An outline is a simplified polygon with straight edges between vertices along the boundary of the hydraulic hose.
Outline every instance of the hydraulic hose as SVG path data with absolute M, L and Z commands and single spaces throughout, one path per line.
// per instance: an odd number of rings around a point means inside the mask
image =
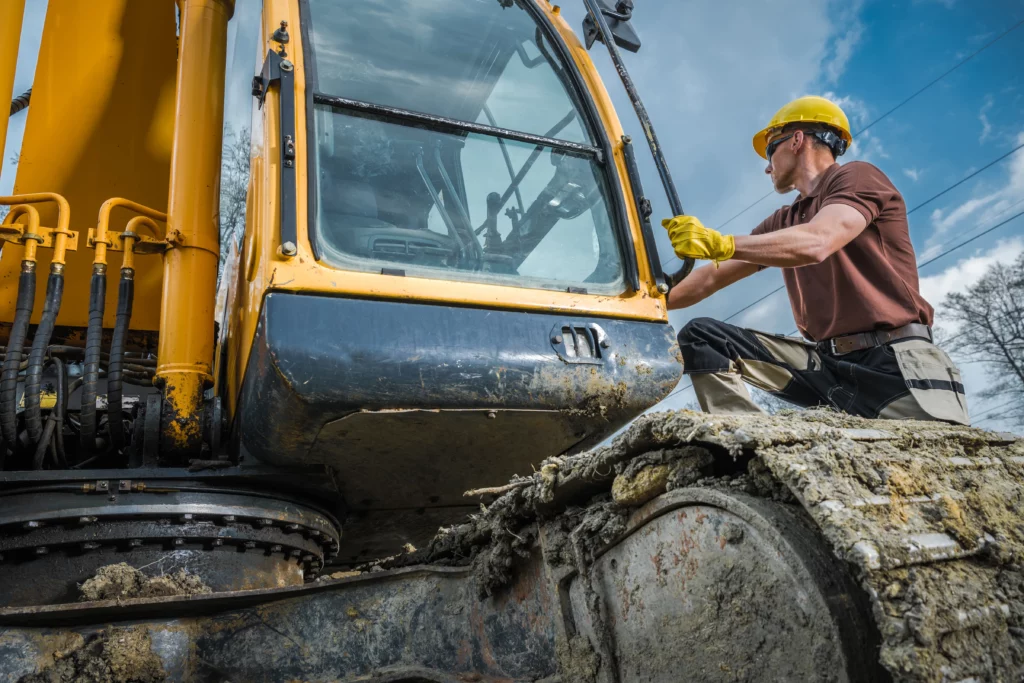
M 64 441 L 64 425 L 67 413 L 69 393 L 68 388 L 68 375 L 66 363 L 60 358 L 54 357 L 52 361 L 55 367 L 57 378 L 56 382 L 55 427 L 55 445 L 57 465 L 60 469 L 66 469 L 68 464 L 66 458 L 66 453 Z
M 43 469 L 46 451 L 52 446 L 53 435 L 56 424 L 55 419 L 51 416 L 47 421 L 45 428 L 41 430 L 41 437 L 36 445 L 32 465 L 33 470 L 39 470 Z
M 29 89 L 13 100 L 12 100 L 10 108 L 10 116 L 12 116 L 18 112 L 28 107 L 30 103 L 32 88 Z
M 46 296 L 40 320 L 33 338 L 25 380 L 25 423 L 31 444 L 39 444 L 43 433 L 40 402 L 41 379 L 47 350 L 61 303 L 64 281 L 63 264 L 52 263 L 47 285 Z
M 96 409 L 102 340 L 102 327 L 106 290 L 106 263 L 94 263 L 90 287 L 90 303 L 89 318 L 87 330 L 80 415 L 81 426 L 80 435 L 80 443 L 86 452 L 95 452 L 97 429 Z
M 125 437 L 121 415 L 122 397 L 122 376 L 124 360 L 125 343 L 131 317 L 134 292 L 134 269 L 122 266 L 118 292 L 118 305 L 115 325 L 112 337 L 107 374 L 108 416 L 108 426 L 112 447 L 119 452 L 125 445 Z
M 17 386 L 22 357 L 22 351 L 34 305 L 36 277 L 36 261 L 27 259 L 22 261 L 15 315 L 7 347 L 7 351 L 0 377 L 0 431 L 6 444 L 13 450 L 17 442 Z

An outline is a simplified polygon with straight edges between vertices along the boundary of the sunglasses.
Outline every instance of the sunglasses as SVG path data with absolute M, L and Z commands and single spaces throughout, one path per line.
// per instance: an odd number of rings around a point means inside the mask
M 766 146 L 766 159 L 770 162 L 774 153 L 780 144 L 794 136 L 796 132 L 790 134 L 773 141 Z

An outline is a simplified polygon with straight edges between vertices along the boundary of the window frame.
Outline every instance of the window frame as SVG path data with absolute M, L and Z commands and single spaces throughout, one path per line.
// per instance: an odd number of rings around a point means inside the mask
M 596 139 L 597 145 L 571 142 L 518 131 L 385 105 L 360 101 L 320 92 L 316 61 L 316 52 L 310 36 L 311 15 L 308 0 L 299 0 L 300 26 L 305 69 L 305 94 L 307 139 L 307 236 L 315 259 L 320 262 L 324 256 L 316 223 L 318 208 L 315 187 L 319 166 L 317 145 L 308 142 L 314 139 L 316 105 L 328 106 L 351 115 L 366 117 L 400 125 L 417 127 L 444 133 L 475 133 L 492 137 L 499 141 L 506 139 L 553 148 L 590 159 L 602 170 L 610 195 L 609 213 L 615 238 L 619 247 L 625 285 L 633 292 L 641 291 L 637 255 L 631 232 L 621 178 L 615 161 L 614 150 L 592 95 L 574 59 L 559 34 L 533 0 L 518 0 L 518 4 L 530 15 L 541 34 L 555 50 L 571 81 L 570 99 L 581 108 L 587 130 Z M 517 286 L 511 282 L 504 286 Z

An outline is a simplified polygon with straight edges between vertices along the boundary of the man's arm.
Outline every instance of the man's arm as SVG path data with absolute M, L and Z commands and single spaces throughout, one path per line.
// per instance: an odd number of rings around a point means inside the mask
M 727 261 L 719 266 L 707 265 L 695 269 L 681 282 L 671 289 L 668 295 L 668 308 L 671 310 L 689 307 L 710 296 L 721 289 L 755 273 L 760 269 L 757 265 L 740 261 Z
M 829 204 L 821 209 L 810 222 L 766 234 L 736 236 L 733 259 L 760 266 L 797 267 L 819 263 L 841 249 L 860 234 L 867 227 L 867 221 L 861 212 L 848 204 Z

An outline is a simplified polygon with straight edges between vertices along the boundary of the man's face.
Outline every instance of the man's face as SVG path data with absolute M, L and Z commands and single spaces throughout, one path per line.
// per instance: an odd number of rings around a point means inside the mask
M 796 161 L 797 161 L 795 150 L 803 141 L 804 135 L 802 131 L 793 131 L 788 133 L 779 131 L 769 138 L 768 143 L 769 158 L 765 173 L 771 176 L 775 190 L 779 193 L 784 194 L 792 190 L 795 184 Z

